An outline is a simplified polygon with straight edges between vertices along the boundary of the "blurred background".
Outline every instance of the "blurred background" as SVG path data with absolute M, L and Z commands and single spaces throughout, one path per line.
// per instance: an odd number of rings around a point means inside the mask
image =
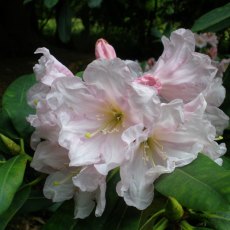
M 74 72 L 77 72 L 85 67 L 90 61 L 94 59 L 94 46 L 97 39 L 102 37 L 109 41 L 114 47 L 118 56 L 124 59 L 145 60 L 152 56 L 156 58 L 162 53 L 162 47 L 161 40 L 162 35 L 169 36 L 171 31 L 181 27 L 186 28 L 191 28 L 199 17 L 215 8 L 228 4 L 228 0 L 137 0 L 29 0 L 1 1 L 0 28 L 1 33 L 0 40 L 0 76 L 1 94 L 9 83 L 19 75 L 32 72 L 32 67 L 39 57 L 33 54 L 37 47 L 47 47 L 55 57 L 62 62 Z M 218 49 L 222 55 L 229 53 L 229 45 L 230 29 L 218 27 L 215 32 L 217 33 L 219 40 Z

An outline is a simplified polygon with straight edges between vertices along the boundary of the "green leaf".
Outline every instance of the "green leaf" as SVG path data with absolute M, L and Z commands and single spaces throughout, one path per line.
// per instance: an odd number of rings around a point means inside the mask
M 230 212 L 217 212 L 219 213 L 211 214 L 207 214 L 208 219 L 208 223 L 209 223 L 216 229 L 221 230 L 225 230 L 229 229 L 230 223 Z
M 84 71 L 81 71 L 77 73 L 76 76 L 82 79 L 83 77 Z
M 33 74 L 29 74 L 31 75 L 25 75 L 20 77 L 16 80 L 8 87 L 3 96 L 3 108 L 5 109 L 13 124 L 18 133 L 23 137 L 26 138 L 30 135 L 33 130 L 33 129 L 30 125 L 26 120 L 26 118 L 29 114 L 33 114 L 34 110 L 28 106 L 27 102 L 26 95 L 29 88 L 36 82 Z
M 196 32 L 199 31 L 205 31 L 203 30 L 215 32 L 228 27 L 230 26 L 230 3 L 227 4 L 221 7 L 215 9 L 205 14 L 195 21 L 195 22 L 192 28 L 192 31 Z
M 71 201 L 64 202 L 59 209 L 58 207 L 57 211 L 54 214 L 48 221 L 45 225 L 44 224 L 43 230 L 53 230 L 53 229 L 57 230 L 61 230 L 65 229 L 69 230 L 73 229 L 76 224 L 76 221 L 73 217 L 74 201 L 73 200 L 69 200 Z
M 52 201 L 52 200 L 45 198 L 42 192 L 43 191 L 32 190 L 28 199 L 27 200 L 24 204 L 20 211 L 22 213 L 27 213 L 39 211 L 43 209 L 45 209 L 49 207 L 54 204 Z
M 44 4 L 47 8 L 51 9 L 49 8 L 52 8 L 57 4 L 59 0 L 44 0 Z
M 5 211 L 7 210 L 11 203 L 17 190 L 21 184 L 22 183 L 26 165 L 27 159 L 26 155 L 21 154 L 17 156 L 12 158 L 5 163 L 0 167 L 0 215 Z
M 18 133 L 17 132 L 14 127 L 8 114 L 5 109 L 1 108 L 0 111 L 0 132 L 12 139 L 19 139 Z
M 88 6 L 91 8 L 95 8 L 100 7 L 100 6 L 102 2 L 102 0 L 88 0 Z
M 27 187 L 17 192 L 9 208 L 1 215 L 0 216 L 0 221 L 1 225 L 0 226 L 0 230 L 4 230 L 9 222 L 22 206 L 27 199 L 30 193 L 30 187 Z
M 230 158 L 226 156 L 222 156 L 224 157 L 220 157 L 223 159 L 223 163 L 222 167 L 228 170 L 230 170 Z
M 171 196 L 177 199 L 183 206 L 199 211 L 208 211 L 213 212 L 230 210 L 230 188 L 229 184 L 230 176 L 230 171 L 226 170 L 218 165 L 210 159 L 204 155 L 200 154 L 198 158 L 190 164 L 182 168 L 177 168 L 173 173 L 161 176 L 156 182 L 155 185 L 156 190 L 166 196 Z
M 65 43 L 69 42 L 71 38 L 72 20 L 72 14 L 73 14 L 71 9 L 68 3 L 68 2 L 65 1 L 59 13 L 58 17 L 58 21 L 57 25 L 58 33 L 60 40 L 64 43 Z

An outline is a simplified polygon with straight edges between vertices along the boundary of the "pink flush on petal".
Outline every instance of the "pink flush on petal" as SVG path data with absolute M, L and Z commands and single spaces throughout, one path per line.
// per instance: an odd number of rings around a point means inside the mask
M 162 87 L 161 82 L 152 75 L 150 74 L 146 74 L 136 79 L 135 82 L 139 83 L 143 85 L 152 86 L 156 88 L 158 92 L 159 92 L 159 91 Z
M 101 38 L 102 39 L 98 39 L 96 43 L 95 50 L 95 55 L 98 60 L 98 58 L 107 59 L 112 59 L 116 58 L 116 53 L 113 47 L 105 40 Z

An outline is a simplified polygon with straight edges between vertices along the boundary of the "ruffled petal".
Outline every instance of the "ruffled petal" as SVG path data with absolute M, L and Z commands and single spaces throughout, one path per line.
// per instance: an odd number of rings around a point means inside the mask
M 50 53 L 48 49 L 44 48 L 39 48 L 35 51 L 35 55 L 36 54 L 40 53 L 44 55 L 39 59 L 39 64 L 36 64 L 33 68 L 35 75 L 37 80 L 49 86 L 51 86 L 52 82 L 57 78 L 62 77 L 74 77 L 70 70 L 69 70 L 62 64 L 53 56 Z
M 74 196 L 75 190 L 74 186 L 72 182 L 72 172 L 70 171 L 74 169 L 64 169 L 66 170 L 59 171 L 51 174 L 47 177 L 43 190 L 44 196 L 48 199 L 52 199 L 53 202 L 60 202 L 71 199 Z
M 36 149 L 31 163 L 31 167 L 38 171 L 46 173 L 52 173 L 67 167 L 69 163 L 68 152 L 69 151 L 65 149 L 60 146 L 56 143 L 52 143 L 48 141 L 44 141 L 39 144 L 38 145 Z

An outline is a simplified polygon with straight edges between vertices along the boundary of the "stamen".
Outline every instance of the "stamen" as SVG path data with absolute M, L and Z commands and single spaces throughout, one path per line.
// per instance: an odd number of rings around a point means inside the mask
M 79 168 L 77 169 L 73 171 L 72 171 L 67 175 L 66 176 L 63 180 L 59 181 L 55 181 L 53 182 L 53 186 L 58 186 L 62 184 L 63 184 L 71 179 L 72 179 L 73 176 L 79 173 L 81 168 Z
M 112 118 L 107 122 L 106 122 L 100 127 L 95 131 L 93 133 L 87 132 L 85 134 L 85 138 L 89 139 L 90 138 L 98 134 L 98 133 L 107 134 L 113 133 L 115 132 L 119 132 L 119 127 L 122 123 L 123 117 L 124 117 L 122 112 L 118 111 L 114 109 L 112 109 L 112 111 L 108 112 L 110 118 L 112 114 Z M 96 115 L 97 121 L 99 116 L 100 115 Z M 102 117 L 101 115 L 100 117 Z
M 219 136 L 214 139 L 216 141 L 223 140 L 223 136 Z
M 160 144 L 155 138 L 151 137 L 152 138 L 148 138 L 146 141 L 142 142 L 140 146 L 142 154 L 142 158 L 147 165 L 147 162 L 151 161 L 152 165 L 155 166 L 156 166 L 155 160 L 154 159 L 154 155 L 156 154 L 164 160 L 166 160 L 168 158 L 166 154 L 167 153 L 163 151 L 163 145 Z

